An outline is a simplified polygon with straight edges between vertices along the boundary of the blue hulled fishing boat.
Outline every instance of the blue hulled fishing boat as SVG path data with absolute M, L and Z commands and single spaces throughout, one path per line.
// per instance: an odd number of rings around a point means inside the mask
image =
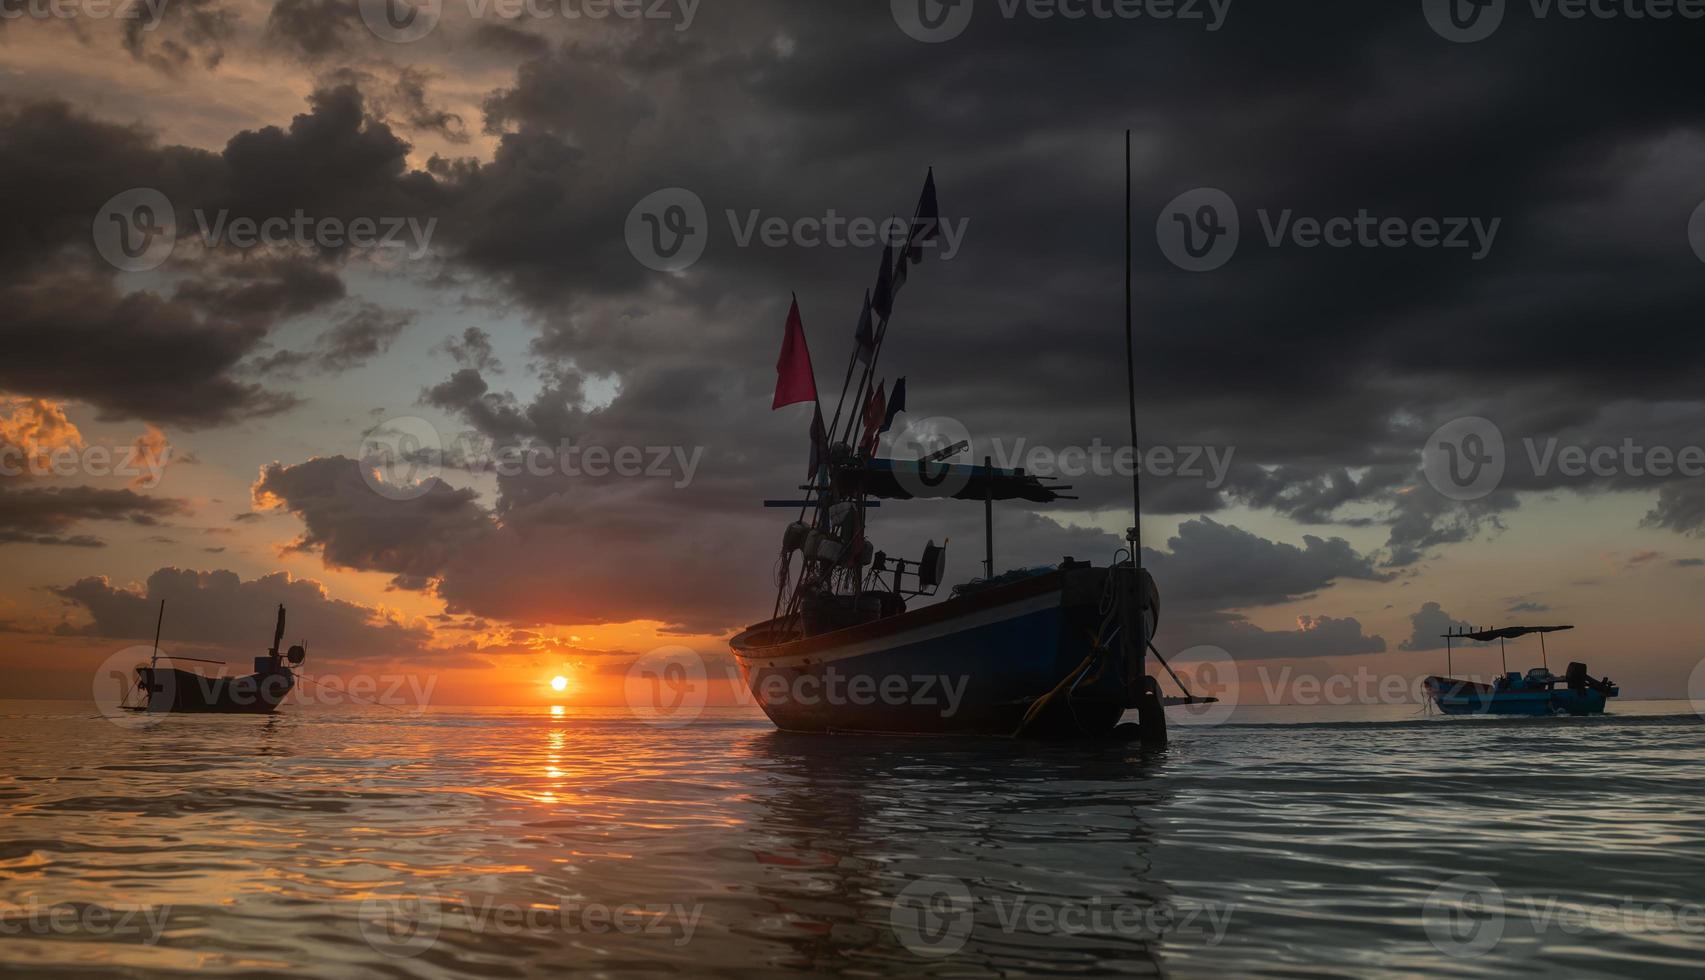
M 732 652 L 754 697 L 778 728 L 794 732 L 1012 736 L 1100 736 L 1115 733 L 1129 709 L 1139 717 L 1122 732 L 1156 744 L 1165 742 L 1164 705 L 1192 701 L 1191 697 L 1164 698 L 1147 664 L 1160 604 L 1155 582 L 1140 565 L 1140 539 L 1135 525 L 1107 566 L 1065 556 L 1054 564 L 995 573 L 992 511 L 995 501 L 1054 502 L 1069 489 L 1018 470 L 955 460 L 970 453 L 970 441 L 921 437 L 916 459 L 881 457 L 876 450 L 904 400 L 900 383 L 889 401 L 876 374 L 896 294 L 922 257 L 940 219 L 933 174 L 929 174 L 904 242 L 885 246 L 874 292 L 867 296 L 839 401 L 828 426 L 819 405 L 812 424 L 812 458 L 804 500 L 768 500 L 765 504 L 800 510 L 782 536 L 774 614 L 731 638 Z M 938 596 L 946 566 L 946 544 L 926 543 L 918 560 L 894 557 L 873 548 L 867 518 L 880 504 L 917 498 L 955 499 L 983 504 L 986 531 L 984 575 Z M 773 406 L 818 400 L 796 299 L 788 317 Z M 1129 147 L 1127 134 L 1126 236 L 1126 355 L 1131 373 Z M 1129 402 L 1132 444 L 1136 445 L 1134 394 Z
M 1499 643 L 1503 671 L 1492 683 L 1435 675 L 1424 681 L 1429 699 L 1443 713 L 1453 715 L 1480 714 L 1543 716 L 1565 714 L 1578 716 L 1604 713 L 1608 698 L 1619 696 L 1619 688 L 1607 678 L 1592 679 L 1584 663 L 1570 662 L 1563 677 L 1552 674 L 1545 663 L 1544 635 L 1574 628 L 1569 625 L 1550 626 L 1518 626 L 1489 629 L 1454 631 L 1446 634 L 1447 673 L 1453 672 L 1450 661 L 1453 641 L 1463 639 Z M 1539 635 L 1543 664 L 1524 673 L 1508 670 L 1506 641 L 1528 635 Z

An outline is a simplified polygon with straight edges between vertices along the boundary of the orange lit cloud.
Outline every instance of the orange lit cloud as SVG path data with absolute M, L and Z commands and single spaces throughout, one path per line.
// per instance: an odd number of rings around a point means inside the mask
M 14 468 L 26 472 L 47 469 L 51 454 L 58 449 L 83 449 L 84 442 L 81 432 L 67 416 L 62 404 L 47 399 L 6 395 L 0 395 L 0 451 L 9 454 L 5 471 L 0 471 L 0 479 L 4 479 Z

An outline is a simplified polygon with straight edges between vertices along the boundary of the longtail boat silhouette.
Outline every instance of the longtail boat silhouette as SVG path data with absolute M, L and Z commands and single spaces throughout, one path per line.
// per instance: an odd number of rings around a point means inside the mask
M 1596 680 L 1589 675 L 1585 663 L 1571 662 L 1562 678 L 1549 672 L 1544 643 L 1544 634 L 1574 629 L 1571 625 L 1549 626 L 1517 626 L 1478 630 L 1451 631 L 1441 636 L 1446 640 L 1447 673 L 1454 673 L 1451 662 L 1452 640 L 1468 639 L 1483 642 L 1498 640 L 1503 671 L 1492 684 L 1446 676 L 1430 676 L 1424 682 L 1428 695 L 1440 711 L 1446 714 L 1488 714 L 1542 716 L 1559 714 L 1584 715 L 1604 713 L 1607 699 L 1619 696 L 1619 688 L 1606 677 Z M 1508 671 L 1506 641 L 1535 633 L 1540 637 L 1542 665 L 1526 672 Z
M 305 660 L 305 648 L 298 644 L 280 652 L 286 625 L 286 609 L 279 604 L 273 642 L 266 654 L 253 659 L 253 674 L 208 676 L 173 666 L 160 667 L 159 660 L 165 660 L 224 665 L 219 661 L 159 654 L 159 643 L 165 604 L 162 600 L 157 621 L 153 653 L 148 665 L 136 667 L 138 703 L 124 703 L 125 710 L 180 713 L 272 713 L 296 686 L 295 668 Z
M 755 699 L 780 729 L 797 732 L 1019 736 L 1104 736 L 1114 732 L 1127 709 L 1138 711 L 1138 723 L 1121 731 L 1156 745 L 1166 740 L 1165 704 L 1210 702 L 1212 698 L 1163 697 L 1146 664 L 1159 610 L 1158 587 L 1141 564 L 1141 540 L 1136 521 L 1107 567 L 1066 557 L 1054 565 L 995 573 L 992 510 L 994 501 L 1054 502 L 1070 489 L 1016 469 L 951 462 L 971 447 L 964 439 L 909 460 L 874 455 L 899 406 L 887 406 L 876 371 L 889 327 L 895 294 L 934 237 L 940 218 L 932 169 L 896 262 L 893 243 L 885 246 L 874 293 L 869 293 L 833 421 L 825 428 L 820 403 L 813 418 L 810 476 L 803 500 L 766 500 L 766 506 L 799 507 L 800 515 L 783 533 L 774 614 L 731 638 L 732 652 Z M 980 501 L 985 508 L 985 575 L 952 588 L 950 599 L 911 610 L 907 601 L 936 596 L 945 572 L 947 543 L 928 542 L 917 561 L 876 552 L 867 536 L 867 514 L 881 502 L 921 497 Z M 796 298 L 788 318 L 773 407 L 818 399 Z M 1132 447 L 1137 445 L 1131 323 L 1130 136 L 1126 134 L 1125 346 Z M 1133 470 L 1133 513 L 1140 517 L 1140 476 Z M 802 558 L 797 578 L 790 573 L 795 554 Z M 842 425 L 849 390 L 855 398 Z

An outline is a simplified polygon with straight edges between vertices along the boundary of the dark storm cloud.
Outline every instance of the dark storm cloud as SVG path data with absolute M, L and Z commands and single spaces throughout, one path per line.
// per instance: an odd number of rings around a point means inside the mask
M 473 30 L 473 40 L 479 47 L 504 54 L 523 57 L 536 57 L 545 53 L 550 43 L 540 35 L 503 23 L 482 22 Z
M 103 542 L 88 534 L 66 535 L 68 530 L 88 521 L 124 521 L 134 524 L 151 525 L 163 518 L 189 513 L 188 501 L 146 496 L 127 489 L 105 489 L 88 486 L 70 487 L 36 487 L 0 490 L 0 543 L 30 543 L 98 548 Z
M 171 609 L 171 634 L 175 642 L 244 656 L 264 654 L 279 603 L 287 606 L 287 643 L 303 642 L 313 658 L 359 659 L 409 655 L 418 651 L 430 640 L 430 631 L 387 618 L 372 608 L 332 597 L 320 583 L 280 572 L 245 581 L 228 569 L 204 571 L 166 567 L 151 573 L 142 592 L 114 586 L 104 577 L 91 577 L 50 590 L 68 603 L 84 610 L 92 620 L 73 634 L 119 639 L 152 636 L 161 600 Z
M 319 335 L 313 349 L 305 351 L 279 351 L 261 358 L 254 366 L 259 374 L 292 377 L 309 366 L 326 373 L 340 373 L 362 365 L 387 351 L 394 340 L 415 319 L 412 312 L 386 310 L 370 303 L 361 303 Z
M 441 481 L 433 481 L 425 493 L 403 500 L 382 496 L 367 482 L 355 460 L 337 456 L 317 458 L 289 467 L 276 463 L 264 467 L 252 490 L 257 508 L 283 507 L 299 517 L 306 528 L 293 547 L 319 551 L 328 565 L 390 574 L 399 587 L 420 589 L 440 575 L 451 554 L 488 531 L 490 520 L 471 489 L 454 489 Z
M 1643 526 L 1662 528 L 1697 536 L 1705 532 L 1705 483 L 1696 480 L 1692 482 L 1670 484 L 1661 488 L 1655 506 L 1642 521 Z
M 1363 624 L 1353 617 L 1341 618 L 1306 616 L 1298 617 L 1296 630 L 1264 630 L 1235 613 L 1197 615 L 1180 623 L 1164 622 L 1156 634 L 1156 644 L 1165 644 L 1174 654 L 1190 646 L 1207 645 L 1221 648 L 1238 661 L 1346 656 L 1384 652 L 1388 647 L 1383 637 L 1365 635 Z
M 296 547 L 319 552 L 329 566 L 388 572 L 402 588 L 434 588 L 453 611 L 515 621 L 574 624 L 656 619 L 670 625 L 719 630 L 750 614 L 765 591 L 764 575 L 728 575 L 728 568 L 764 568 L 772 562 L 775 529 L 764 510 L 749 506 L 747 521 L 704 520 L 670 480 L 561 482 L 558 492 L 509 504 L 501 525 L 466 491 L 435 481 L 424 495 L 403 501 L 380 495 L 364 480 L 355 461 L 334 456 L 287 467 L 276 463 L 264 468 L 253 489 L 258 506 L 279 506 L 299 516 L 306 528 Z
M 362 30 L 359 10 L 355 0 L 278 0 L 273 6 L 267 20 L 267 35 L 306 60 L 315 61 L 346 49 L 348 35 Z
M 924 165 L 935 165 L 945 215 L 971 220 L 961 255 L 924 261 L 900 299 L 883 373 L 909 377 L 912 414 L 957 417 L 979 443 L 1024 436 L 1052 448 L 1123 442 L 1121 129 L 1136 129 L 1137 358 L 1143 443 L 1236 448 L 1229 482 L 1149 480 L 1150 511 L 1192 515 L 1244 503 L 1308 524 L 1385 527 L 1384 566 L 1401 567 L 1516 519 L 1520 491 L 1617 489 L 1655 495 L 1654 525 L 1682 530 L 1698 526 L 1688 484 L 1615 476 L 1576 481 L 1513 464 L 1503 490 L 1466 506 L 1434 494 L 1417 471 L 1423 441 L 1441 421 L 1470 413 L 1497 421 L 1518 449 L 1521 437 L 1651 435 L 1660 402 L 1685 406 L 1676 429 L 1698 431 L 1705 276 L 1685 237 L 1687 216 L 1705 195 L 1705 111 L 1693 96 L 1705 75 L 1694 22 L 1510 23 L 1482 45 L 1453 45 L 1432 34 L 1415 5 L 1241 6 L 1212 34 L 1180 24 L 979 18 L 959 40 L 930 46 L 908 40 L 883 5 L 741 4 L 706 7 L 690 32 L 644 22 L 539 48 L 483 103 L 485 131 L 501 135 L 490 161 L 436 159 L 410 172 L 404 142 L 351 84 L 323 90 L 289 126 L 237 134 L 220 155 L 157 149 L 135 132 L 118 151 L 154 169 L 194 170 L 208 191 L 185 195 L 253 215 L 303 205 L 439 217 L 442 259 L 523 304 L 542 385 L 518 395 L 477 362 L 425 385 L 424 401 L 501 442 L 705 446 L 705 465 L 690 492 L 579 486 L 553 476 L 501 478 L 494 507 L 525 571 L 551 576 L 548 554 L 574 553 L 553 586 L 591 578 L 606 532 L 630 546 L 645 535 L 708 535 L 725 561 L 678 561 L 645 550 L 638 568 L 668 568 L 677 588 L 645 593 L 660 608 L 732 600 L 726 569 L 766 568 L 777 521 L 752 501 L 791 492 L 805 453 L 803 421 L 765 409 L 788 292 L 799 293 L 822 384 L 831 398 L 876 256 L 871 249 L 737 247 L 726 216 L 894 215 L 910 209 Z M 1447 249 L 1270 247 L 1262 222 L 1289 209 L 1293 216 L 1496 217 L 1497 241 L 1479 262 Z M 1171 266 L 1151 235 L 1163 203 L 1201 185 L 1225 189 L 1240 209 L 1244 240 L 1223 269 L 1192 275 Z M 682 275 L 652 273 L 630 255 L 621 229 L 635 201 L 671 185 L 698 192 L 711 220 L 705 258 Z M 1214 545 L 1245 545 L 1293 598 L 1345 578 L 1377 579 L 1373 556 L 1345 554 L 1320 535 L 1292 554 L 1225 537 Z M 275 6 L 271 26 L 307 57 L 327 58 L 355 26 L 348 3 Z M 503 549 L 467 557 L 486 577 L 442 578 L 455 601 L 536 615 L 545 592 L 493 597 Z M 420 580 L 442 574 L 445 561 L 401 559 L 409 543 L 355 541 L 335 560 Z M 362 506 L 331 516 L 291 502 L 327 551 Z M 1086 509 L 1121 505 L 1125 478 L 1075 480 Z M 607 407 L 586 407 L 590 378 L 615 378 L 619 390 Z M 1276 602 L 1251 589 L 1225 602 Z M 700 621 L 701 607 L 656 618 Z M 1181 558 L 1169 574 L 1203 577 Z
M 1445 644 L 1443 637 L 1447 632 L 1459 632 L 1473 628 L 1471 624 L 1453 619 L 1437 602 L 1427 602 L 1415 613 L 1410 616 L 1412 628 L 1411 637 L 1399 644 L 1398 649 L 1412 653 L 1444 648 Z
M 95 406 L 103 418 L 138 418 L 190 427 L 279 412 L 295 403 L 292 397 L 234 379 L 228 373 L 265 335 L 265 326 L 253 321 L 200 317 L 193 306 L 147 292 L 118 293 L 108 276 L 63 274 L 0 290 L 8 315 L 0 324 L 0 388 L 16 392 L 85 401 Z
M 1391 575 L 1377 572 L 1371 559 L 1356 552 L 1345 539 L 1304 535 L 1302 547 L 1272 542 L 1247 531 L 1201 518 L 1181 524 L 1178 534 L 1167 542 L 1168 553 L 1146 552 L 1145 565 L 1172 590 L 1178 590 L 1209 606 L 1237 608 L 1284 603 L 1311 596 L 1342 578 L 1379 582 L 1390 581 Z
M 1183 479 L 1151 481 L 1155 512 L 1213 512 L 1231 499 L 1312 523 L 1387 526 L 1391 567 L 1485 532 L 1518 501 L 1507 493 L 1470 509 L 1427 495 L 1415 466 L 1428 431 L 1460 410 L 1465 385 L 1489 416 L 1546 436 L 1571 421 L 1554 406 L 1582 402 L 1573 392 L 1688 395 L 1697 379 L 1698 341 L 1686 313 L 1704 295 L 1680 226 L 1705 189 L 1688 164 L 1700 160 L 1698 113 L 1683 99 L 1647 98 L 1630 114 L 1617 94 L 1653 83 L 1672 93 L 1698 79 L 1680 31 L 1596 24 L 1621 45 L 1607 54 L 1629 86 L 1615 92 L 1570 75 L 1561 94 L 1534 89 L 1531 63 L 1569 63 L 1584 42 L 1549 25 L 1514 25 L 1483 51 L 1442 43 L 1415 11 L 1331 5 L 1307 10 L 1243 10 L 1219 33 L 989 19 L 949 45 L 916 46 L 880 11 L 774 9 L 714 14 L 686 37 L 645 29 L 622 41 L 571 42 L 520 66 L 515 83 L 486 99 L 487 130 L 506 133 L 491 164 L 437 170 L 482 223 L 449 232 L 459 259 L 505 281 L 540 312 L 539 355 L 634 382 L 693 357 L 700 372 L 761 391 L 781 312 L 778 283 L 801 291 L 825 378 L 831 378 L 873 256 L 798 248 L 735 248 L 723 213 L 892 215 L 908 205 L 920 160 L 936 163 L 948 212 L 973 219 L 965 253 L 951 263 L 925 263 L 902 299 L 889 365 L 910 377 L 927 410 L 960 417 L 980 438 L 1028 436 L 1057 447 L 1118 438 L 1118 121 L 1137 125 L 1139 370 L 1145 443 L 1234 445 L 1240 458 L 1225 492 Z M 1268 248 L 1255 210 L 1303 214 L 1498 217 L 1504 236 L 1479 264 L 1441 250 Z M 1226 269 L 1193 277 L 1169 266 L 1148 233 L 1160 205 L 1180 189 L 1224 186 L 1244 209 L 1245 246 Z M 676 281 L 645 273 L 616 233 L 631 202 L 672 183 L 700 192 L 713 225 L 705 260 Z M 461 376 L 433 401 L 470 395 L 511 435 L 530 409 Z M 1606 329 L 1631 321 L 1639 338 L 1600 356 Z M 1118 499 L 1119 480 L 1090 480 L 1081 490 L 1092 504 Z M 729 140 L 731 119 L 764 131 L 763 141 Z
M 309 312 L 345 295 L 336 264 L 345 254 L 337 249 L 247 256 L 220 243 L 198 250 L 200 219 L 287 216 L 303 211 L 320 217 L 407 215 L 423 211 L 410 195 L 434 185 L 424 174 L 412 178 L 403 164 L 408 145 L 365 114 L 359 91 L 348 86 L 321 92 L 287 130 L 273 127 L 236 134 L 220 154 L 158 145 L 142 130 L 97 122 L 56 103 L 0 107 L 0 182 L 21 189 L 0 239 L 0 302 L 9 314 L 0 324 L 0 389 L 86 401 L 105 418 L 137 418 L 194 427 L 280 412 L 295 401 L 238 376 L 239 365 L 260 346 L 278 320 Z M 134 187 L 154 187 L 174 205 L 179 243 L 169 268 L 184 274 L 166 298 L 97 260 L 89 228 L 109 197 Z M 380 312 L 334 329 L 326 355 L 348 364 L 365 350 L 380 350 L 398 315 Z
M 399 102 L 399 112 L 405 125 L 414 130 L 435 132 L 450 143 L 467 144 L 471 139 L 465 130 L 464 121 L 460 115 L 430 104 L 426 89 L 431 76 L 417 69 L 405 68 L 400 72 L 394 92 Z
M 481 434 L 507 444 L 524 435 L 532 435 L 537 429 L 512 394 L 492 391 L 479 369 L 464 366 L 447 379 L 422 392 L 422 402 L 450 413 L 464 420 Z
M 328 89 L 351 86 L 362 91 L 370 118 L 410 132 L 430 132 L 453 144 L 465 144 L 471 141 L 462 116 L 434 103 L 427 89 L 439 77 L 436 73 L 414 66 L 395 66 L 383 61 L 357 68 L 341 66 L 320 74 L 315 88 Z
M 463 368 L 483 372 L 502 372 L 502 365 L 494 354 L 491 335 L 478 327 L 467 327 L 459 337 L 448 337 L 436 349 L 446 353 Z
M 14 544 L 18 543 L 51 546 L 94 548 L 105 547 L 105 542 L 98 537 L 84 534 L 68 536 L 35 534 L 7 529 L 0 529 L 0 544 Z
M 312 258 L 298 256 L 218 263 L 205 274 L 179 283 L 174 292 L 174 298 L 191 304 L 209 314 L 233 318 L 255 318 L 265 323 L 273 316 L 306 313 L 345 296 L 344 284 L 333 268 Z
M 235 36 L 240 16 L 217 0 L 171 0 L 161 3 L 137 2 L 127 6 L 123 42 L 125 49 L 137 60 L 167 74 L 174 74 L 198 61 L 202 67 L 211 70 L 217 68 L 225 58 L 225 49 Z

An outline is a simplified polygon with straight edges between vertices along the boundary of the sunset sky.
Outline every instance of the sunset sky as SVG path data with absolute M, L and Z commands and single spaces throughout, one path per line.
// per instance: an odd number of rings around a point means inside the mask
M 642 5 L 658 17 L 573 17 L 449 0 L 429 34 L 401 44 L 378 37 L 355 0 L 165 0 L 157 17 L 1 19 L 0 450 L 0 653 L 10 697 L 87 698 L 99 664 L 150 637 L 163 598 L 165 649 L 242 664 L 270 642 L 273 606 L 285 602 L 312 672 L 431 674 L 438 703 L 613 703 L 634 658 L 679 643 L 721 662 L 729 634 L 769 615 L 784 512 L 760 503 L 794 496 L 805 473 L 810 406 L 769 409 L 783 322 L 797 294 L 821 389 L 832 404 L 880 247 L 818 243 L 798 222 L 908 215 L 932 166 L 945 218 L 963 224 L 956 254 L 926 257 L 899 298 L 880 374 L 908 380 L 908 424 L 962 425 L 976 456 L 1126 445 L 1122 326 L 1123 130 L 1133 129 L 1137 362 L 1142 443 L 1230 459 L 1223 476 L 1145 474 L 1144 544 L 1163 599 L 1161 651 L 1215 644 L 1245 664 L 1406 675 L 1443 670 L 1436 634 L 1455 624 L 1572 623 L 1549 642 L 1553 669 L 1579 658 L 1634 697 L 1682 696 L 1703 654 L 1705 479 L 1618 462 L 1576 476 L 1547 447 L 1687 450 L 1705 443 L 1705 116 L 1699 21 L 1546 21 L 1513 4 L 1492 37 L 1461 44 L 1431 28 L 1418 3 L 1230 4 L 1220 22 L 1046 18 L 980 1 L 962 35 L 926 42 L 909 35 L 901 3 L 675 2 Z M 1127 478 L 1094 473 L 1069 478 L 1080 500 L 995 509 L 998 565 L 1111 558 L 1130 519 Z M 900 502 L 874 514 L 875 544 L 904 556 L 951 537 L 949 582 L 979 574 L 983 516 L 977 505 Z M 1457 418 L 1488 419 L 1506 445 L 1504 478 L 1484 495 L 1454 500 L 1422 473 L 1432 433 Z M 1498 221 L 1484 248 L 1315 244 L 1273 223 L 1365 214 L 1406 224 Z M 1224 191 L 1241 216 L 1236 255 L 1207 271 L 1181 269 L 1164 248 L 1172 203 L 1201 187 Z M 635 254 L 636 205 L 671 187 L 692 191 L 707 209 L 703 257 L 662 272 Z M 638 451 L 643 473 L 491 473 L 470 450 L 564 445 Z M 402 248 L 288 242 L 245 247 L 232 221 L 295 217 L 401 227 Z M 176 244 L 152 269 L 118 269 L 104 230 L 136 211 L 138 188 L 170 203 Z M 396 491 L 357 462 L 373 434 L 432 433 L 451 453 L 419 488 Z M 115 474 L 99 458 L 134 456 L 165 469 Z M 1458 671 L 1496 670 L 1494 647 L 1457 658 Z M 773 217 L 789 230 L 774 242 L 742 231 Z M 206 241 L 199 225 L 222 214 L 231 237 Z

